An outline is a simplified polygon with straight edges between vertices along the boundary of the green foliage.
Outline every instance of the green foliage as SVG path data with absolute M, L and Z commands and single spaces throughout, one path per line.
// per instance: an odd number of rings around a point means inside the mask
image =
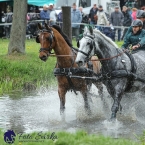
M 143 144 L 141 145 L 145 145 L 145 131 L 142 132 L 144 133 L 140 136 L 135 135 L 138 140 L 141 140 L 139 141 Z
M 109 137 L 105 137 L 98 135 L 87 134 L 85 131 L 79 131 L 75 133 L 60 132 L 56 132 L 55 135 L 59 138 L 53 141 L 52 139 L 44 139 L 44 142 L 30 142 L 28 139 L 27 141 L 29 142 L 20 142 L 20 140 L 17 135 L 15 142 L 13 145 L 46 145 L 143 145 L 143 143 L 132 141 L 124 139 L 113 139 Z M 4 134 L 1 130 L 0 133 L 0 141 L 1 145 L 6 145 L 5 141 L 4 143 L 3 134 Z M 29 135 L 31 135 L 34 138 L 31 140 L 35 141 L 35 139 L 34 137 L 36 137 L 37 133 L 33 133 Z M 47 132 L 46 134 L 52 134 L 48 132 Z M 24 134 L 27 136 L 28 134 Z M 27 139 L 22 139 L 25 140 Z

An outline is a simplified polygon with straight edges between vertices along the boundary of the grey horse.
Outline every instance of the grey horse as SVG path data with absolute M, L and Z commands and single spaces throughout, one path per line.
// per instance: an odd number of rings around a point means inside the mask
M 128 77 L 125 76 L 121 77 L 113 77 L 109 76 L 109 73 L 113 71 L 124 70 L 126 70 L 126 72 L 131 72 L 132 66 L 131 60 L 130 59 L 126 53 L 124 53 L 122 49 L 118 49 L 118 46 L 109 38 L 100 32 L 99 30 L 86 27 L 85 28 L 84 32 L 84 36 L 79 42 L 79 51 L 77 55 L 76 62 L 79 66 L 83 66 L 87 60 L 88 59 L 93 55 L 97 55 L 99 59 L 101 59 L 110 58 L 110 59 L 101 61 L 102 67 L 102 74 L 105 75 L 106 79 L 102 80 L 104 85 L 106 86 L 109 93 L 113 99 L 114 101 L 111 109 L 112 113 L 111 115 L 111 119 L 115 119 L 116 118 L 116 114 L 119 109 L 121 100 L 123 95 L 126 91 L 129 81 Z M 137 51 L 139 52 L 133 54 L 133 57 L 136 63 L 136 76 L 138 76 L 145 79 L 145 51 Z M 135 80 L 133 84 L 132 83 L 132 88 L 135 88 L 135 91 L 141 90 L 145 87 L 145 83 Z M 130 89 L 129 92 L 133 91 L 134 90 Z M 113 56 L 117 56 L 113 58 L 112 59 Z

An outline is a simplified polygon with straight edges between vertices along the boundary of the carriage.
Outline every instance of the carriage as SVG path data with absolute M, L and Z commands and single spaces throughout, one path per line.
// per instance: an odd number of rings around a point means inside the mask
M 67 91 L 71 89 L 75 91 L 80 91 L 83 95 L 85 106 L 86 111 L 90 114 L 91 110 L 88 101 L 88 97 L 87 93 L 89 89 L 88 89 L 87 85 L 93 83 L 99 88 L 99 93 L 101 97 L 103 91 L 102 87 L 102 82 L 106 86 L 109 93 L 114 101 L 111 111 L 112 110 L 111 119 L 116 119 L 116 114 L 119 109 L 122 110 L 121 102 L 122 96 L 125 92 L 129 92 L 134 87 L 141 89 L 145 87 L 145 78 L 144 80 L 145 72 L 145 68 L 138 67 L 138 65 L 143 65 L 145 60 L 143 59 L 145 56 L 145 52 L 139 52 L 135 54 L 131 55 L 127 50 L 118 49 L 117 45 L 109 38 L 107 37 L 98 30 L 94 29 L 93 31 L 92 27 L 85 27 L 83 38 L 77 44 L 79 49 L 75 49 L 70 42 L 65 34 L 56 26 L 50 27 L 45 24 L 45 28 L 42 28 L 39 24 L 39 30 L 40 30 L 39 34 L 36 38 L 36 42 L 41 44 L 40 52 L 39 56 L 41 60 L 46 61 L 48 57 L 52 54 L 52 48 L 55 53 L 56 59 L 57 57 L 57 62 L 54 73 L 56 75 L 58 83 L 58 92 L 60 100 L 60 110 L 61 114 L 64 114 L 65 106 L 65 95 Z M 89 67 L 88 62 L 92 61 L 93 68 Z M 92 55 L 97 55 L 98 59 L 94 58 L 90 59 Z M 101 61 L 102 66 L 99 65 Z M 137 63 L 135 62 L 137 58 Z M 83 68 L 80 66 L 84 66 Z

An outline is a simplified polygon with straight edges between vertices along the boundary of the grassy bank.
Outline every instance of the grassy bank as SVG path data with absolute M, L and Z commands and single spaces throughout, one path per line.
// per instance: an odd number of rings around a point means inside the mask
M 20 55 L 16 54 L 12 56 L 10 55 L 11 56 L 6 55 L 7 53 L 8 44 L 8 40 L 4 40 L 0 39 L 0 94 L 7 93 L 13 90 L 23 90 L 21 89 L 28 90 L 35 89 L 35 88 L 43 85 L 47 87 L 49 85 L 53 83 L 54 79 L 53 70 L 55 66 L 56 60 L 56 58 L 54 58 L 50 57 L 46 62 L 41 61 L 38 56 L 39 54 L 39 50 L 40 44 L 38 44 L 34 41 L 36 40 L 27 40 L 26 43 L 26 55 Z M 73 42 L 74 46 L 76 46 L 76 44 L 77 43 Z M 123 44 L 119 42 L 118 44 L 120 45 Z
M 16 134 L 16 139 L 13 145 L 49 145 L 144 145 L 144 142 L 140 141 L 136 142 L 124 139 L 113 139 L 109 137 L 98 136 L 94 135 L 89 135 L 85 132 L 83 131 L 79 131 L 75 133 L 57 132 L 52 135 L 52 131 L 51 133 L 41 133 L 41 136 L 40 133 L 38 138 L 38 133 L 35 133 L 29 134 L 29 136 L 25 134 L 19 135 L 21 134 Z M 6 143 L 4 141 L 3 134 L 4 134 L 1 130 L 0 133 L 0 144 L 2 145 L 6 145 Z M 53 141 L 52 139 L 55 139 L 56 137 L 57 139 Z M 49 138 L 46 138 L 46 136 L 49 136 Z M 44 136 L 45 134 L 45 138 L 44 140 Z
M 33 89 L 42 85 L 46 86 L 51 83 L 52 83 L 52 80 L 54 80 L 53 69 L 55 65 L 56 61 L 56 59 L 54 58 L 49 58 L 47 62 L 44 62 L 40 60 L 38 56 L 39 54 L 39 44 L 32 40 L 27 41 L 26 44 L 26 55 L 20 55 L 16 54 L 12 56 L 11 55 L 9 56 L 5 54 L 7 54 L 8 40 L 0 40 L 0 94 L 14 90 L 18 90 L 25 89 L 30 90 L 28 89 Z

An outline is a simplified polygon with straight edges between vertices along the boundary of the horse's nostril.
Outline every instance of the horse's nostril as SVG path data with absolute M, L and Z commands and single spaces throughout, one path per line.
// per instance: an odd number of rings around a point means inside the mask
M 78 61 L 77 63 L 80 68 L 83 64 L 83 61 Z
M 48 58 L 44 55 L 41 57 L 40 58 L 41 60 L 46 61 L 47 59 Z
M 42 58 L 46 59 L 44 58 L 46 58 L 45 54 Z
M 77 62 L 80 64 L 82 64 L 82 61 Z

